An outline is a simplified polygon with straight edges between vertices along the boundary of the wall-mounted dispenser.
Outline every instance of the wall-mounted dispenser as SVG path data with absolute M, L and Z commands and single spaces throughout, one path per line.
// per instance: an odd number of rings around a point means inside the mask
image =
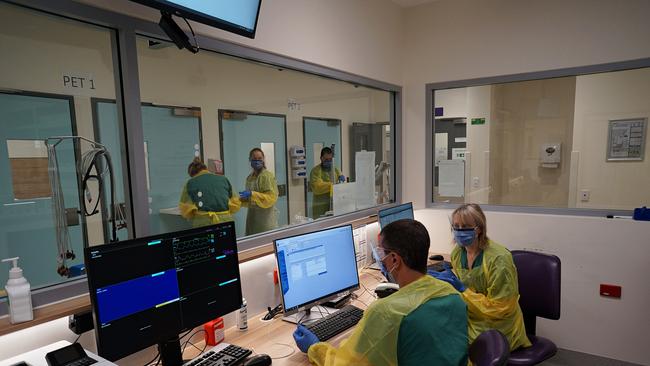
M 540 163 L 543 168 L 558 168 L 560 164 L 561 160 L 561 143 L 546 143 L 541 145 L 540 154 Z

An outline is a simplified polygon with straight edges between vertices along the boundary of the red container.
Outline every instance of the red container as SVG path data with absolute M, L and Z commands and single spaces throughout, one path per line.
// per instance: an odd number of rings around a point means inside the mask
M 224 329 L 224 325 L 223 318 L 220 317 L 204 324 L 205 336 L 205 341 L 207 345 L 214 346 L 218 344 L 223 341 L 225 336 Z

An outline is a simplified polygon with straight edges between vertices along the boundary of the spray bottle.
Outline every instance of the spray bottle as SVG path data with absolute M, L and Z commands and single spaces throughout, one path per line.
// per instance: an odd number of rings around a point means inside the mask
M 30 285 L 23 275 L 22 269 L 17 266 L 18 257 L 3 259 L 2 262 L 6 262 L 13 261 L 13 266 L 9 272 L 9 278 L 5 287 L 8 298 L 10 321 L 13 324 L 33 320 L 33 312 Z

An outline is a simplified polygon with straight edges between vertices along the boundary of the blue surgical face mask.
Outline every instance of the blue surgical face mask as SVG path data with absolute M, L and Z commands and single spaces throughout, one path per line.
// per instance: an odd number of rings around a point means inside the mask
M 387 270 L 386 266 L 384 265 L 383 261 L 386 257 L 381 258 L 378 253 L 375 247 L 373 245 L 372 248 L 372 253 L 375 260 L 378 264 L 381 272 L 388 281 L 392 283 L 396 283 L 395 279 L 394 278 L 391 273 L 391 271 Z
M 323 169 L 330 170 L 332 166 L 332 161 L 330 160 L 324 160 L 326 161 L 322 161 L 321 165 Z
M 262 160 L 252 160 L 250 161 L 251 167 L 255 170 L 261 170 L 264 166 L 264 161 Z
M 476 231 L 474 227 L 469 229 L 453 229 L 454 238 L 457 244 L 463 247 L 467 247 L 471 245 L 474 241 L 476 237 Z

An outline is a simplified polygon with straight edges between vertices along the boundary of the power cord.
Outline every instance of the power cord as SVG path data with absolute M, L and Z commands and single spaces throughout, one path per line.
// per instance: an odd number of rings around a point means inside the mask
M 185 21 L 189 28 L 193 37 L 195 45 L 194 44 L 193 49 L 191 49 L 189 50 L 193 53 L 198 53 L 200 49 L 198 42 L 198 41 L 192 27 L 189 22 L 186 18 L 183 18 L 184 22 Z
M 282 304 L 278 304 L 277 306 L 272 309 L 269 305 L 269 307 L 267 307 L 268 311 L 267 314 L 261 319 L 266 321 L 268 320 L 271 320 L 276 316 L 281 313 L 282 313 L 283 309 Z

